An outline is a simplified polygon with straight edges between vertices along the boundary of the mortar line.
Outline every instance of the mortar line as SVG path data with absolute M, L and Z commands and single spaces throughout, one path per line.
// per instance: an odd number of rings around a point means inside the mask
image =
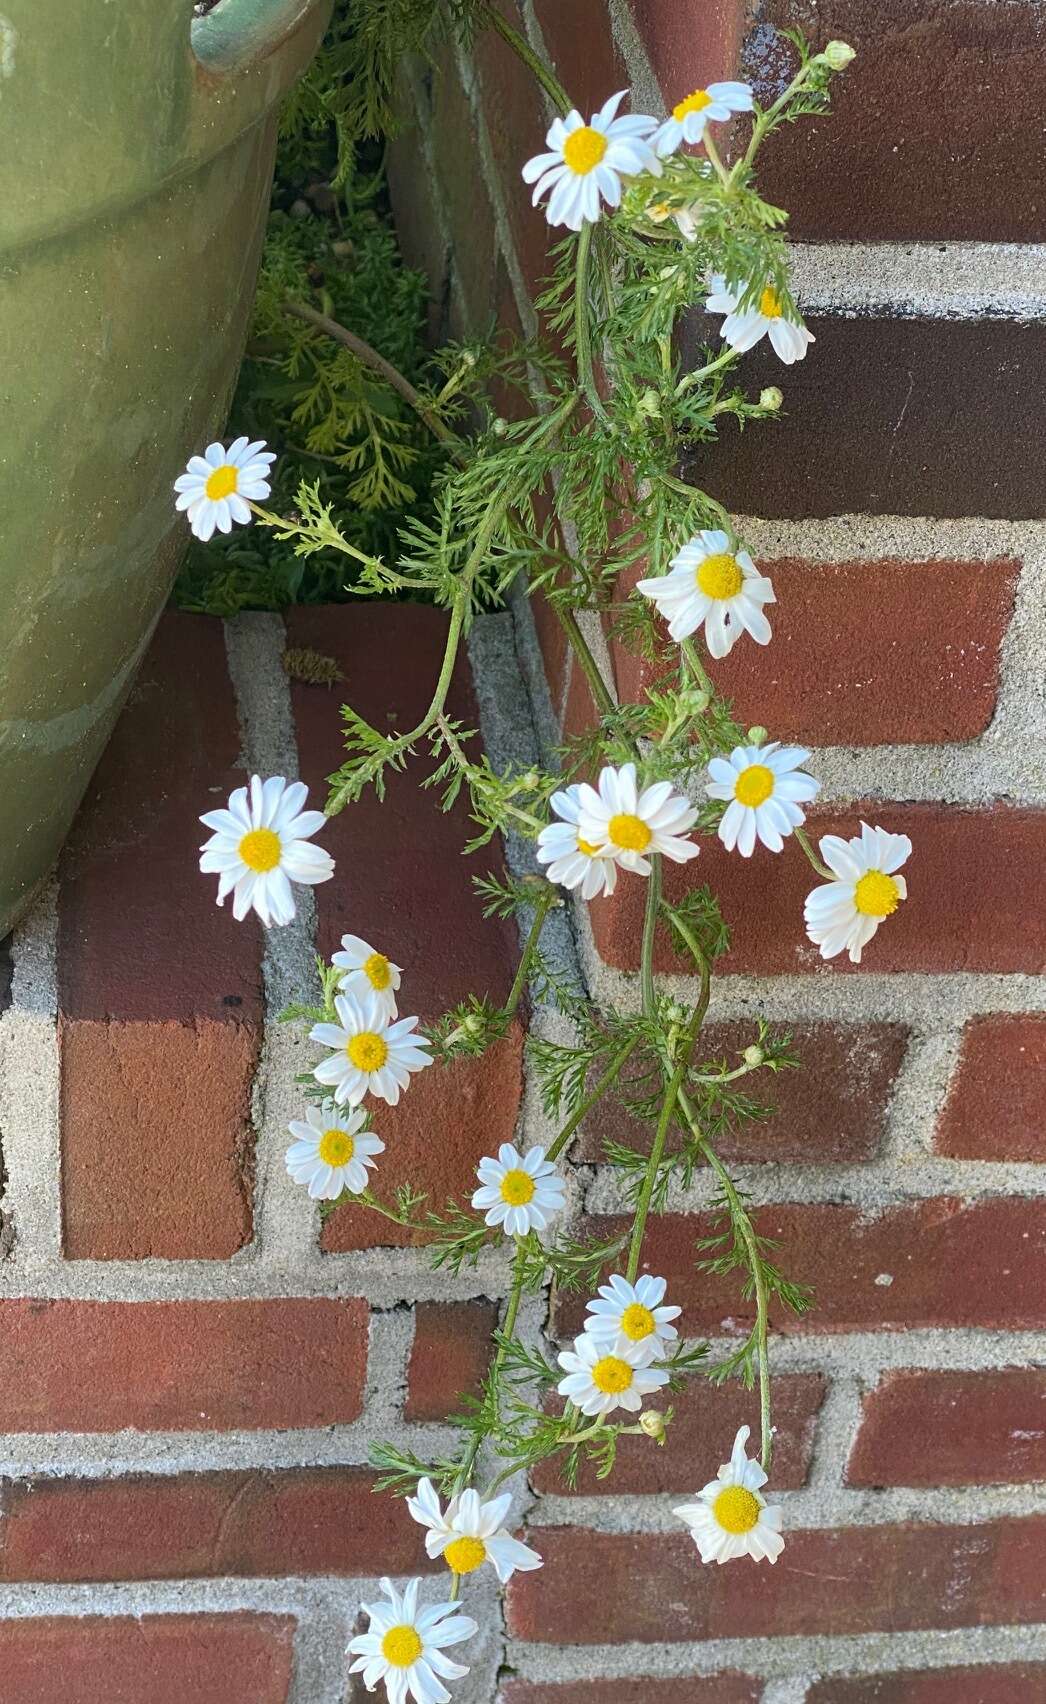
M 9 1251 L 0 1257 L 0 1286 L 21 1286 L 62 1262 L 60 1090 L 57 975 L 58 884 L 52 877 L 34 906 L 13 932 L 11 947 L 12 976 L 10 1005 L 0 1019 L 0 1144 L 3 1152 L 5 1181 L 2 1205 Z

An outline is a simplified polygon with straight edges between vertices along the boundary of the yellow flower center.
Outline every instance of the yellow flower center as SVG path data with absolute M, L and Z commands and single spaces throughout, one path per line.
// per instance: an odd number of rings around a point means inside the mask
M 633 1381 L 633 1369 L 626 1361 L 614 1356 L 607 1356 L 596 1362 L 592 1369 L 592 1379 L 597 1389 L 606 1394 L 619 1394 L 630 1388 Z
M 389 987 L 391 979 L 391 974 L 389 961 L 385 956 L 377 952 L 372 952 L 364 962 L 362 968 L 371 985 L 375 990 L 382 991 Z
M 675 105 L 673 109 L 673 118 L 678 122 L 682 122 L 689 114 L 699 112 L 711 104 L 711 98 L 705 89 L 696 89 L 683 100 Z
M 207 479 L 205 486 L 206 496 L 213 501 L 218 501 L 237 491 L 238 469 L 230 464 L 223 464 L 211 472 Z
M 254 872 L 263 873 L 270 871 L 279 865 L 281 854 L 281 844 L 278 835 L 270 829 L 261 828 L 250 831 L 239 841 L 238 854 L 245 865 Z
M 782 316 L 782 305 L 779 297 L 772 287 L 768 286 L 763 289 L 760 299 L 759 310 L 764 317 L 774 319 Z
M 625 1309 L 621 1317 L 621 1329 L 624 1335 L 633 1341 L 640 1341 L 655 1332 L 655 1320 L 651 1311 L 639 1303 L 633 1303 Z
M 857 882 L 854 894 L 855 909 L 862 915 L 882 918 L 896 911 L 899 901 L 899 892 L 897 884 L 893 878 L 878 870 L 869 870 Z
M 577 842 L 578 850 L 590 857 L 594 857 L 599 855 L 601 848 L 583 839 L 579 836 Z
M 480 1567 L 486 1559 L 486 1548 L 483 1542 L 475 1537 L 463 1536 L 452 1541 L 443 1552 L 444 1558 L 451 1570 L 458 1575 L 466 1575 Z
M 360 1070 L 368 1073 L 380 1070 L 388 1056 L 388 1046 L 381 1036 L 373 1032 L 361 1032 L 351 1037 L 346 1045 L 346 1053 L 353 1064 Z
M 602 133 L 589 126 L 582 126 L 567 137 L 563 145 L 563 157 L 570 170 L 578 175 L 586 175 L 602 161 L 608 146 L 606 138 Z
M 764 803 L 773 793 L 775 781 L 774 773 L 768 766 L 756 763 L 746 768 L 737 778 L 735 785 L 735 799 L 746 807 L 757 807 Z
M 400 1624 L 389 1629 L 382 1638 L 381 1649 L 383 1657 L 392 1666 L 405 1669 L 410 1667 L 423 1652 L 423 1643 L 414 1626 L 407 1624 Z
M 323 1133 L 318 1150 L 319 1157 L 325 1164 L 335 1167 L 346 1165 L 352 1158 L 354 1151 L 354 1142 L 351 1135 L 339 1128 L 330 1128 Z
M 610 820 L 608 827 L 609 838 L 615 846 L 626 850 L 643 852 L 649 844 L 652 838 L 651 830 L 641 818 L 633 814 L 624 813 L 614 815 Z
M 500 1186 L 501 1197 L 507 1203 L 514 1206 L 523 1205 L 531 1201 L 535 1193 L 535 1184 L 531 1175 L 521 1168 L 507 1171 Z
M 743 575 L 735 557 L 727 553 L 718 553 L 707 556 L 696 569 L 696 583 L 701 592 L 712 599 L 725 600 L 736 596 L 743 584 Z
M 719 1525 L 730 1534 L 742 1534 L 753 1529 L 759 1521 L 761 1505 L 753 1493 L 744 1487 L 735 1485 L 726 1488 L 717 1496 L 713 1505 L 714 1516 Z

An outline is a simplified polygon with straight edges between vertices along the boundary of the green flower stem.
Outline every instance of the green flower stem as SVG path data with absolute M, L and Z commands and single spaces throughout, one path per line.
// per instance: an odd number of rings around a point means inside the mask
M 446 716 L 441 712 L 436 718 L 436 724 L 439 728 L 447 750 L 466 780 L 474 794 L 482 793 L 486 779 L 482 771 L 472 764 Z M 546 824 L 532 814 L 506 800 L 499 800 L 497 808 L 521 822 L 531 836 L 536 836 Z
M 484 19 L 505 41 L 538 81 L 560 113 L 565 116 L 571 109 L 572 103 L 551 70 L 533 50 L 524 38 L 507 21 L 496 6 L 491 4 L 482 8 Z
M 682 395 L 705 377 L 725 367 L 738 359 L 737 351 L 728 345 L 720 355 L 702 367 L 689 371 L 682 376 L 676 387 L 676 396 Z
M 710 701 L 715 697 L 715 690 L 712 682 L 701 660 L 693 641 L 685 638 L 681 643 L 680 648 L 690 670 L 700 688 L 708 694 Z
M 804 65 L 781 95 L 764 111 L 758 111 L 747 149 L 744 154 L 733 166 L 726 181 L 726 188 L 732 188 L 736 181 L 750 166 L 763 140 L 779 114 L 806 82 L 810 66 Z
M 798 827 L 793 830 L 795 838 L 815 871 L 829 882 L 837 881 L 838 877 L 815 851 L 807 833 L 802 827 Z
M 594 373 L 588 276 L 595 226 L 585 220 L 578 236 L 574 309 L 575 353 L 579 382 L 594 415 L 605 428 L 609 429 L 610 422 L 596 384 Z
M 585 675 L 596 704 L 602 716 L 613 715 L 617 707 L 577 621 L 575 612 L 556 601 L 553 606 L 557 618 Z
M 638 1038 L 633 1036 L 619 1051 L 594 1087 L 563 1126 L 547 1150 L 546 1159 L 552 1162 L 562 1153 L 576 1130 L 591 1110 L 603 1097 L 616 1079 L 627 1060 L 636 1047 Z
M 702 142 L 706 156 L 710 162 L 719 180 L 725 187 L 729 187 L 731 182 L 730 174 L 724 165 L 713 140 L 706 126 L 702 139 Z
M 536 899 L 532 921 L 524 945 L 517 971 L 504 1008 L 507 1017 L 512 1018 L 518 1009 L 527 981 L 532 961 L 537 950 L 541 933 L 549 911 L 558 901 L 558 892 L 550 884 L 546 884 Z

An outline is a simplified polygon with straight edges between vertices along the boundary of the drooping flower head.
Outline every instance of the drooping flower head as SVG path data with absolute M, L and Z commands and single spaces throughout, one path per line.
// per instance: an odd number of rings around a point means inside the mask
M 720 336 L 738 353 L 749 350 L 764 337 L 768 336 L 773 349 L 784 364 L 792 364 L 804 358 L 808 347 L 815 339 L 802 322 L 786 318 L 783 300 L 772 285 L 767 283 L 750 306 L 740 307 L 745 293 L 743 287 L 729 287 L 721 274 L 711 278 L 711 291 L 704 305 L 708 312 L 725 314 Z
M 366 1115 L 362 1107 L 341 1112 L 331 1100 L 308 1108 L 305 1121 L 290 1121 L 289 1128 L 295 1140 L 286 1153 L 286 1169 L 294 1181 L 307 1185 L 310 1198 L 336 1200 L 345 1189 L 354 1194 L 360 1194 L 368 1185 L 368 1170 L 374 1168 L 376 1155 L 384 1151 L 385 1145 L 373 1132 L 365 1129 Z
M 649 855 L 660 854 L 679 864 L 698 856 L 700 848 L 686 837 L 696 820 L 697 810 L 667 782 L 658 782 L 638 791 L 635 763 L 627 763 L 617 768 L 606 766 L 599 776 L 598 791 L 585 783 L 579 787 L 579 835 L 602 855 L 610 855 L 624 868 L 644 876 L 650 873 Z
M 314 1068 L 313 1074 L 320 1083 L 333 1087 L 335 1102 L 357 1106 L 368 1092 L 396 1106 L 402 1089 L 408 1086 L 411 1074 L 433 1064 L 428 1037 L 416 1033 L 419 1019 L 415 1016 L 391 1022 L 373 989 L 360 997 L 339 993 L 334 1002 L 338 1024 L 320 1023 L 310 1031 L 310 1038 L 334 1051 Z
M 885 918 L 892 914 L 907 896 L 906 881 L 897 873 L 913 852 L 910 838 L 862 823 L 860 835 L 847 840 L 830 835 L 821 839 L 819 847 L 821 857 L 837 878 L 812 890 L 806 898 L 804 910 L 808 936 L 826 960 L 846 950 L 851 962 L 859 965 L 863 950 Z
M 503 1524 L 513 1501 L 510 1492 L 486 1502 L 482 1501 L 475 1490 L 469 1489 L 452 1499 L 444 1512 L 431 1480 L 425 1477 L 418 1483 L 416 1497 L 407 1499 L 407 1507 L 415 1521 L 427 1528 L 425 1543 L 427 1553 L 432 1559 L 440 1555 L 454 1574 L 460 1576 L 472 1573 L 488 1561 L 492 1564 L 500 1582 L 505 1583 L 516 1570 L 531 1571 L 543 1565 L 538 1553 L 509 1534 Z
M 780 1534 L 781 1512 L 779 1507 L 767 1505 L 760 1492 L 768 1477 L 759 1462 L 747 1458 L 745 1447 L 750 1434 L 749 1426 L 742 1426 L 737 1432 L 730 1461 L 719 1468 L 717 1478 L 704 1486 L 694 1502 L 676 1507 L 673 1512 L 687 1524 L 704 1563 L 716 1562 L 720 1564 L 744 1555 L 774 1563 L 782 1551 L 784 1542 Z
M 671 1322 L 681 1315 L 681 1307 L 662 1305 L 667 1285 L 664 1278 L 643 1275 L 633 1284 L 615 1273 L 599 1290 L 597 1297 L 588 1303 L 585 1331 L 593 1339 L 615 1350 L 632 1346 L 638 1351 L 642 1364 L 648 1364 L 666 1354 L 669 1344 L 678 1338 L 677 1328 Z
M 472 1197 L 473 1207 L 484 1212 L 485 1222 L 491 1226 L 503 1225 L 507 1234 L 514 1236 L 524 1235 L 531 1230 L 544 1231 L 551 1215 L 562 1210 L 565 1202 L 565 1185 L 552 1164 L 544 1159 L 544 1147 L 532 1147 L 522 1156 L 510 1143 L 500 1145 L 497 1159 L 486 1157 L 480 1160 L 477 1175 L 481 1186 Z
M 751 111 L 753 106 L 753 93 L 750 86 L 742 82 L 724 81 L 694 90 L 674 106 L 671 115 L 661 123 L 650 141 L 661 158 L 672 155 L 684 142 L 694 146 L 703 140 L 706 125 L 710 122 L 725 122 L 735 113 Z
M 573 1351 L 562 1351 L 557 1358 L 566 1375 L 557 1386 L 558 1392 L 569 1400 L 584 1414 L 594 1416 L 610 1413 L 618 1408 L 637 1413 L 642 1406 L 643 1398 L 666 1384 L 669 1377 L 667 1370 L 651 1366 L 644 1356 L 644 1351 L 638 1344 L 618 1342 L 612 1347 L 587 1331 L 575 1338 Z
M 580 889 L 582 898 L 588 900 L 604 893 L 609 895 L 614 892 L 617 879 L 617 866 L 613 855 L 584 840 L 579 831 L 580 803 L 580 787 L 575 784 L 553 794 L 550 800 L 551 809 L 563 820 L 543 828 L 538 836 L 536 856 L 539 862 L 548 865 L 548 880 L 570 889 Z
M 252 907 L 266 927 L 289 924 L 296 914 L 291 882 L 314 886 L 333 877 L 334 861 L 326 851 L 310 843 L 313 835 L 327 823 L 322 812 L 302 810 L 309 792 L 302 782 L 287 783 L 283 777 L 260 778 L 254 775 L 248 788 L 234 790 L 225 808 L 204 813 L 199 820 L 214 832 L 201 849 L 200 871 L 219 874 L 217 902 L 221 906 L 230 891 L 233 895 L 233 916 L 242 921 Z
M 262 500 L 270 495 L 269 471 L 277 456 L 265 450 L 265 440 L 250 441 L 241 435 L 226 450 L 219 441 L 209 445 L 202 456 L 192 455 L 185 471 L 175 482 L 176 510 L 186 512 L 193 534 L 206 543 L 216 530 L 228 534 L 234 523 L 249 524 L 252 518 L 249 502 Z
M 718 836 L 728 851 L 736 849 L 745 857 L 752 855 L 757 839 L 772 852 L 781 852 L 784 838 L 806 820 L 801 805 L 816 797 L 821 784 L 799 768 L 811 756 L 807 749 L 782 747 L 777 741 L 765 745 L 735 748 L 728 758 L 711 758 L 708 767 L 713 780 L 704 789 L 710 798 L 729 801 L 718 828 Z
M 636 589 L 654 602 L 667 623 L 670 637 L 679 643 L 703 625 L 708 652 L 717 660 L 726 656 L 744 630 L 759 644 L 767 645 L 773 635 L 763 607 L 776 601 L 771 581 L 759 573 L 748 551 L 733 547 L 726 532 L 713 529 L 692 536 L 671 561 L 669 574 L 638 581 Z
M 397 1018 L 396 992 L 401 984 L 401 968 L 358 936 L 346 934 L 341 939 L 341 950 L 333 954 L 331 963 L 345 972 L 341 979 L 341 991 L 358 997 L 372 991 L 388 1019 Z
M 458 1602 L 441 1602 L 419 1610 L 420 1579 L 411 1579 L 401 1596 L 386 1577 L 380 1585 L 387 1602 L 362 1605 L 370 1623 L 367 1633 L 354 1636 L 347 1649 L 354 1658 L 349 1673 L 361 1672 L 366 1690 L 371 1691 L 383 1680 L 389 1704 L 407 1704 L 408 1696 L 418 1704 L 447 1704 L 452 1695 L 441 1682 L 464 1678 L 470 1670 L 445 1656 L 445 1649 L 474 1636 L 479 1624 L 463 1613 Z
M 661 164 L 646 139 L 656 127 L 656 119 L 638 114 L 615 116 L 627 89 L 609 98 L 587 124 L 577 109 L 555 119 L 546 136 L 547 151 L 530 158 L 521 170 L 524 181 L 535 186 L 532 199 L 535 207 L 546 192 L 552 190 L 546 212 L 548 223 L 579 231 L 583 223 L 596 223 L 602 215 L 602 203 L 617 208 L 622 198 L 622 178 L 645 172 L 660 175 Z

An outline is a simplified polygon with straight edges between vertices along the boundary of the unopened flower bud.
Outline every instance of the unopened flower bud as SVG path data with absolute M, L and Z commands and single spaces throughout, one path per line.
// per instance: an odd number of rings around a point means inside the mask
M 660 415 L 660 399 L 657 391 L 651 387 L 644 391 L 643 395 L 639 398 L 637 406 L 639 413 L 649 417 L 654 417 Z
M 763 1064 L 765 1058 L 765 1054 L 763 1049 L 757 1045 L 751 1045 L 744 1050 L 743 1058 L 746 1065 L 753 1068 L 757 1067 Z
M 677 1025 L 682 1024 L 686 1019 L 687 1014 L 685 1008 L 674 1001 L 666 1007 L 665 1012 L 666 1019 L 670 1024 Z
M 759 406 L 764 410 L 775 412 L 781 408 L 784 400 L 782 391 L 776 386 L 765 387 L 760 393 Z
M 666 1429 L 663 1415 L 659 1412 L 650 1410 L 642 1413 L 639 1420 L 639 1424 L 645 1434 L 660 1445 L 664 1441 Z
M 755 725 L 748 729 L 746 737 L 748 743 L 753 746 L 759 747 L 765 742 L 768 737 L 768 730 L 764 727 L 760 725 Z
M 535 790 L 540 784 L 540 777 L 537 771 L 532 769 L 520 777 L 520 784 L 523 789 L 531 791 Z
M 468 1016 L 463 1020 L 462 1029 L 468 1034 L 474 1036 L 481 1034 L 484 1028 L 484 1018 L 478 1014 L 474 1013 Z
M 492 426 L 492 430 L 495 436 L 500 437 L 504 437 L 508 430 L 508 423 L 503 417 L 497 416 L 493 421 Z
M 819 58 L 834 71 L 842 71 L 851 63 L 856 56 L 855 49 L 845 42 L 840 40 L 832 40 L 826 46 Z
M 474 369 L 477 363 L 477 358 L 474 352 L 466 349 L 462 353 L 461 358 L 462 366 L 467 369 Z

